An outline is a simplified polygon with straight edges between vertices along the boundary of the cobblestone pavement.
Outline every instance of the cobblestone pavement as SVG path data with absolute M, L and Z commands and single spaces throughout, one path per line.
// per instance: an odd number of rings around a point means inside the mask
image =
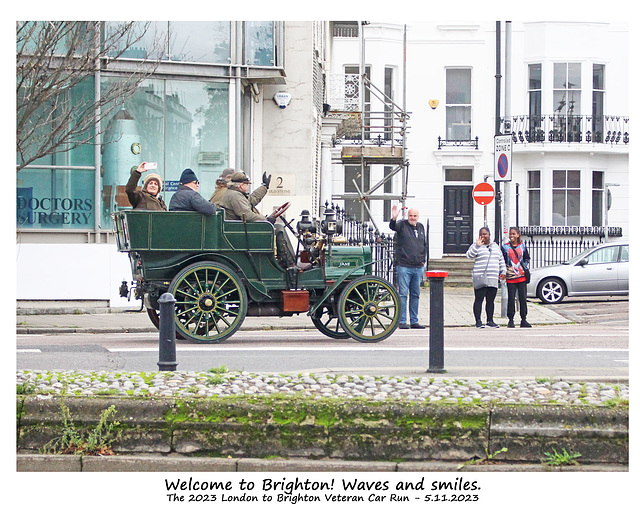
M 375 401 L 392 400 L 406 400 L 420 402 L 473 403 L 599 405 L 629 402 L 629 389 L 627 384 L 589 383 L 543 380 L 467 380 L 425 377 L 378 377 L 353 374 L 319 375 L 308 374 L 290 375 L 238 372 L 217 373 L 211 372 L 186 372 L 126 373 L 102 371 L 40 371 L 18 370 L 16 379 L 17 385 L 40 394 L 89 396 L 104 395 L 124 396 L 203 397 L 241 395 L 287 395 L 314 398 L 367 398 Z

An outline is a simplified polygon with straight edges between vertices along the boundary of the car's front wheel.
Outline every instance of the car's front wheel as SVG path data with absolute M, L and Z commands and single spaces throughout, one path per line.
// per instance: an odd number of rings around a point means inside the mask
M 559 278 L 547 278 L 539 285 L 538 292 L 538 298 L 542 300 L 545 303 L 549 304 L 560 303 L 566 295 L 566 292 L 564 284 Z

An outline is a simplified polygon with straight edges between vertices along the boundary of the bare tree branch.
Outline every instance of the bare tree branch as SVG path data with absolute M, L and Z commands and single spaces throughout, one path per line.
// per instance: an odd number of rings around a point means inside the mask
M 93 94 L 70 94 L 75 87 L 92 86 L 97 71 L 108 71 L 118 59 L 146 36 L 150 23 L 126 22 L 121 23 L 42 21 L 38 22 L 17 22 L 16 36 L 17 46 L 16 68 L 17 120 L 17 171 L 45 156 L 66 152 L 81 145 L 96 143 L 95 125 L 105 119 L 129 97 L 137 91 L 140 85 L 158 66 L 158 58 L 137 62 L 133 71 L 101 88 L 100 99 L 96 102 Z M 160 55 L 161 38 L 155 38 L 147 55 Z

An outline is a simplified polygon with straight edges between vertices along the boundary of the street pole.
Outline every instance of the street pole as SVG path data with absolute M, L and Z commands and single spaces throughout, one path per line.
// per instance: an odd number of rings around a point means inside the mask
M 176 359 L 175 306 L 176 298 L 170 293 L 165 293 L 157 300 L 160 306 L 159 329 L 159 359 L 158 364 L 160 371 L 175 371 L 178 365 Z
M 511 75 L 511 60 L 510 56 L 511 48 L 511 22 L 507 21 L 505 25 L 505 124 L 505 134 L 511 133 Z M 510 214 L 511 192 L 510 181 L 504 181 L 504 199 L 503 203 L 504 211 L 504 229 L 507 235 L 505 237 L 505 232 L 502 233 L 502 244 L 508 241 L 508 230 L 511 224 Z M 501 318 L 507 317 L 508 299 L 507 285 L 501 286 Z M 512 176 L 512 162 L 509 163 L 511 167 L 510 171 Z
M 495 135 L 501 135 L 500 120 L 501 80 L 501 28 L 500 21 L 496 21 L 496 88 L 495 111 Z M 500 182 L 496 180 L 495 185 L 496 201 L 495 208 L 494 227 L 495 231 L 494 234 L 496 243 L 500 244 L 501 238 L 501 210 L 500 205 L 501 199 Z
M 426 275 L 429 281 L 430 295 L 430 300 L 429 311 L 430 315 L 429 330 L 429 365 L 427 373 L 446 373 L 444 366 L 444 282 L 449 272 L 435 270 L 437 271 L 427 271 Z

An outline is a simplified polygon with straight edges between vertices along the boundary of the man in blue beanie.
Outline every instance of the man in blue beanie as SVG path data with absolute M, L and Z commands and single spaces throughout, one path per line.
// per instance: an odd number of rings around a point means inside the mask
M 189 167 L 182 172 L 179 187 L 171 199 L 169 207 L 169 211 L 196 211 L 210 217 L 216 210 L 216 206 L 212 203 L 208 201 L 198 193 L 199 182 L 195 173 Z

